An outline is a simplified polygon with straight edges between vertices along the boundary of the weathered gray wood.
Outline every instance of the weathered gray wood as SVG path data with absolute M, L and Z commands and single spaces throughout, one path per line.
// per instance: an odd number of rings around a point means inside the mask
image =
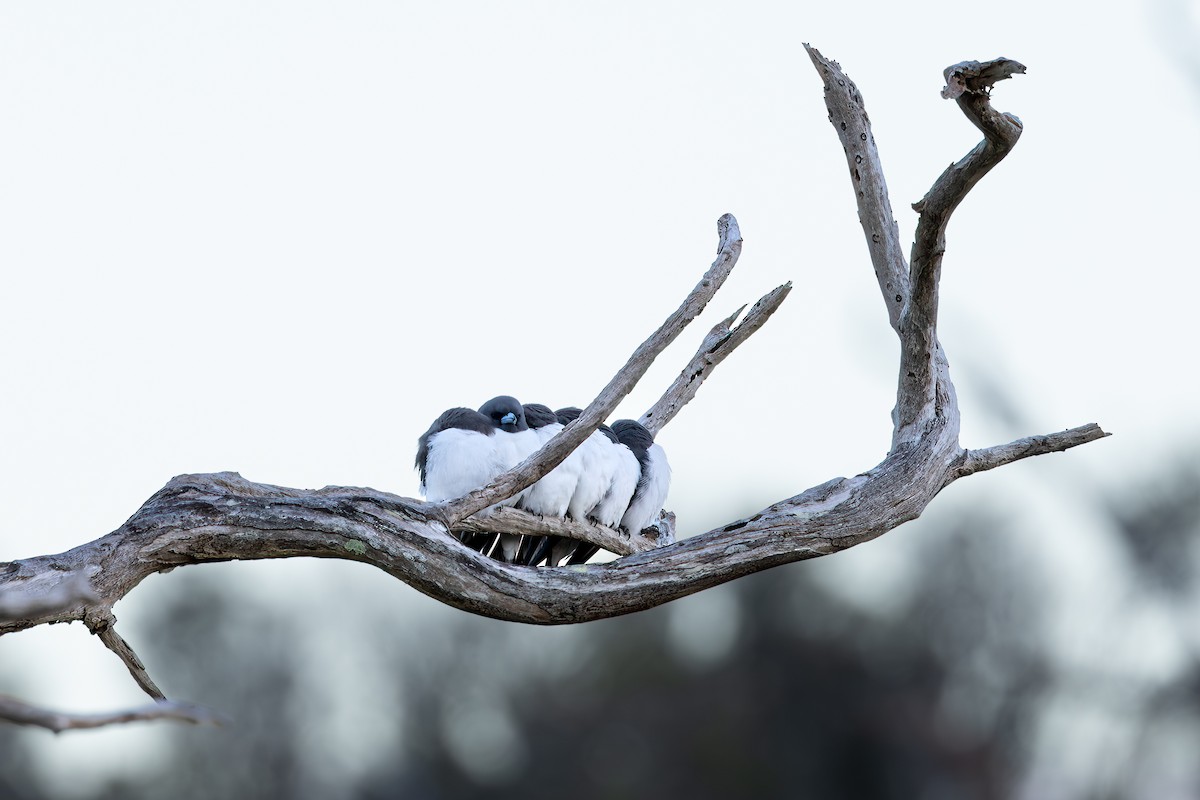
M 919 438 L 924 421 L 941 409 L 956 405 L 948 378 L 948 364 L 937 337 L 938 288 L 945 245 L 945 234 L 951 215 L 973 187 L 1014 148 L 1023 128 L 1016 116 L 996 112 L 990 105 L 990 88 L 995 82 L 1026 71 L 1023 65 L 1005 58 L 989 62 L 961 62 L 945 69 L 947 84 L 942 97 L 954 98 L 968 119 L 984 134 L 984 140 L 941 174 L 925 197 L 912 206 L 920 215 L 912 248 L 910 276 L 912 296 L 902 311 L 901 381 L 893 446 Z
M 496 507 L 478 513 L 455 524 L 454 531 L 479 532 L 496 532 L 502 530 L 506 533 L 536 536 L 556 535 L 591 543 L 617 555 L 628 555 L 653 549 L 660 546 L 658 539 L 636 534 L 628 534 L 590 522 L 577 522 L 568 518 L 538 517 L 510 507 Z
M 702 342 L 696 354 L 660 399 L 638 420 L 653 434 L 657 434 L 688 403 L 693 399 L 708 374 L 741 344 L 766 323 L 790 293 L 792 286 L 790 282 L 776 288 L 758 300 L 747 314 L 735 324 L 745 307 L 740 308 L 711 329 Z
M 837 62 L 826 58 L 815 48 L 806 43 L 804 47 L 824 83 L 824 98 L 831 122 L 843 147 L 856 197 L 859 219 L 892 327 L 899 332 L 901 310 L 909 297 L 909 273 L 897 224 L 894 217 L 881 163 L 862 95 Z

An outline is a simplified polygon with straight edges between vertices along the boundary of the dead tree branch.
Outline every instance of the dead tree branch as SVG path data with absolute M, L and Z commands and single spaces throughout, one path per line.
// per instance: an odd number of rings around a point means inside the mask
M 740 308 L 729 317 L 719 323 L 708 333 L 694 357 L 660 399 L 638 420 L 655 435 L 688 403 L 694 398 L 705 378 L 719 364 L 735 349 L 766 323 L 790 293 L 792 286 L 790 282 L 777 288 L 760 298 L 740 322 L 734 324 L 745 307 Z
M 105 608 L 101 608 L 84 616 L 84 622 L 94 634 L 98 636 L 105 646 L 120 658 L 137 684 L 152 698 L 158 701 L 166 701 L 166 696 L 151 679 L 143 663 L 127 642 L 116 631 L 114 627 L 116 620 L 111 611 Z
M 1013 147 L 1022 128 L 1014 116 L 992 111 L 988 90 L 997 81 L 1025 70 L 1014 61 L 964 62 L 946 70 L 947 90 L 985 140 L 940 177 L 917 207 L 921 215 L 909 265 L 905 260 L 862 95 L 834 61 L 805 45 L 823 82 L 830 118 L 846 152 L 860 220 L 891 325 L 902 343 L 892 446 L 883 462 L 851 478 L 836 478 L 778 502 L 752 515 L 675 543 L 673 517 L 668 516 L 658 540 L 560 520 L 540 520 L 511 508 L 480 512 L 537 481 L 579 445 L 631 390 L 653 361 L 703 309 L 738 262 L 741 235 L 731 214 L 720 218 L 718 258 L 681 306 L 649 337 L 581 415 L 537 453 L 484 488 L 443 504 L 429 504 L 367 488 L 331 487 L 311 492 L 248 482 L 235 473 L 176 476 L 115 532 L 61 554 L 26 558 L 0 565 L 0 635 L 49 623 L 84 620 L 123 661 L 147 693 L 162 697 L 128 644 L 113 631 L 112 606 L 148 576 L 190 563 L 303 556 L 354 560 L 371 564 L 441 602 L 479 615 L 534 624 L 578 623 L 639 611 L 770 567 L 833 553 L 874 538 L 920 515 L 943 488 L 956 479 L 1031 456 L 1068 449 L 1108 435 L 1095 424 L 968 452 L 959 443 L 959 412 L 947 360 L 937 337 L 938 287 L 949 217 L 966 195 Z M 609 563 L 557 568 L 516 567 L 481 556 L 448 534 L 450 529 L 567 536 L 595 543 L 623 557 Z M 740 310 L 713 328 L 678 379 L 642 419 L 656 433 L 687 403 L 721 360 L 764 324 L 788 294 L 789 283 L 770 292 L 736 325 Z M 26 722 L 19 712 L 0 707 L 0 718 Z
M 56 733 L 71 729 L 87 729 L 137 721 L 171 719 L 196 724 L 223 725 L 223 718 L 205 709 L 190 704 L 165 701 L 127 710 L 106 713 L 84 714 L 53 711 L 34 706 L 5 695 L 0 695 L 0 719 L 17 724 L 45 728 Z

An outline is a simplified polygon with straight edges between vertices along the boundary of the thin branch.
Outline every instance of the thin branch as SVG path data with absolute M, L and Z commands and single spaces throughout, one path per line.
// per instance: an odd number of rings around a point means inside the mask
M 733 324 L 745 307 L 739 309 L 711 329 L 692 359 L 660 399 L 638 420 L 655 435 L 672 420 L 681 409 L 694 398 L 701 385 L 715 367 L 762 326 L 780 306 L 791 291 L 792 286 L 789 281 L 760 298 L 738 324 Z
M 897 224 L 894 217 L 879 155 L 861 93 L 835 60 L 825 58 L 817 49 L 805 43 L 805 48 L 824 83 L 824 97 L 830 120 L 842 144 L 855 190 L 859 220 L 862 227 L 892 328 L 899 333 L 901 311 L 909 296 L 909 272 Z
M 442 505 L 442 511 L 451 527 L 471 515 L 511 496 L 531 485 L 560 463 L 599 426 L 634 387 L 656 358 L 702 311 L 724 282 L 736 264 L 742 248 L 741 232 L 733 214 L 725 214 L 718 221 L 719 244 L 717 258 L 680 307 L 648 338 L 638 347 L 628 361 L 577 419 L 518 466 L 500 475 L 487 486 Z
M 72 729 L 87 729 L 138 721 L 169 719 L 192 723 L 218 726 L 225 723 L 224 718 L 204 708 L 190 704 L 164 701 L 123 711 L 87 714 L 79 713 L 74 714 L 49 710 L 28 704 L 6 695 L 0 695 L 0 720 L 18 724 L 45 728 L 56 733 Z
M 149 676 L 142 661 L 127 642 L 115 630 L 116 619 L 107 607 L 101 607 L 85 615 L 84 622 L 89 628 L 105 645 L 109 649 L 120 658 L 137 684 L 152 698 L 159 701 L 166 701 L 166 697 Z
M 1029 457 L 1064 451 L 1070 448 L 1112 435 L 1104 431 L 1095 422 L 1083 426 L 1040 436 L 1027 437 L 1007 444 L 974 450 L 964 450 L 961 461 L 954 471 L 955 477 L 962 477 L 1008 464 Z
M 578 522 L 569 518 L 539 517 L 511 507 L 494 507 L 478 513 L 462 521 L 455 526 L 455 530 L 480 533 L 493 533 L 497 532 L 537 536 L 553 535 L 591 543 L 618 555 L 627 555 L 654 549 L 660 545 L 658 540 L 638 534 L 629 535 L 617 530 L 589 522 Z
M 921 423 L 947 405 L 947 395 L 952 392 L 947 375 L 939 388 L 939 371 L 945 372 L 945 359 L 937 340 L 938 287 L 945 246 L 945 233 L 952 213 L 975 185 L 1012 150 L 1021 134 L 1022 125 L 1015 115 L 996 112 L 990 105 L 990 88 L 997 81 L 1025 71 L 1024 66 L 1007 58 L 988 62 L 962 62 L 945 69 L 947 84 L 942 96 L 955 98 L 961 110 L 986 137 L 970 153 L 944 171 L 924 198 L 912 207 L 920 214 L 911 256 L 911 301 L 903 308 L 901 321 L 902 339 L 900 377 L 894 446 L 921 436 Z

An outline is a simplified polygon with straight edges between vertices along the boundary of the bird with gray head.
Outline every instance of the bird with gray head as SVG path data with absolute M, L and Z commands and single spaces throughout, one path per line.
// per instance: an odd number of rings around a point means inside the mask
M 420 477 L 420 492 L 429 502 L 440 502 L 457 498 L 488 483 L 507 468 L 505 455 L 497 449 L 496 430 L 490 419 L 479 412 L 468 408 L 458 407 L 449 409 L 442 413 L 419 439 L 415 465 Z M 495 539 L 494 534 L 467 534 L 463 543 L 477 550 L 489 546 Z
M 504 462 L 497 450 L 494 436 L 495 428 L 490 420 L 482 414 L 469 408 L 457 407 L 443 412 L 419 439 L 415 466 L 419 472 L 421 493 L 429 502 L 438 502 L 456 498 L 484 485 L 502 471 Z
M 614 432 L 607 425 L 601 425 L 585 443 L 590 447 L 590 460 L 586 477 L 580 481 L 569 509 L 571 516 L 578 520 L 588 520 L 614 528 L 618 526 L 636 486 L 639 475 L 636 458 L 628 448 L 620 443 Z M 596 545 L 560 539 L 551 549 L 550 565 L 557 565 L 565 557 L 571 565 L 584 563 L 599 549 Z M 555 413 L 565 425 L 583 413 L 576 408 L 564 408 Z
M 620 441 L 630 449 L 637 459 L 639 467 L 639 477 L 636 488 L 621 521 L 621 527 L 629 533 L 639 533 L 646 528 L 656 525 L 664 505 L 669 490 L 671 471 L 664 449 L 654 442 L 653 435 L 639 422 L 632 420 L 619 420 L 613 423 L 612 428 Z
M 536 432 L 529 427 L 523 406 L 512 396 L 497 396 L 484 403 L 479 409 L 479 413 L 489 420 L 495 429 L 496 449 L 505 466 L 503 471 L 515 467 L 539 449 L 541 443 Z M 498 550 L 491 555 L 507 562 L 515 563 L 520 546 L 521 536 L 517 534 L 500 534 Z M 513 497 L 501 502 L 500 505 L 520 504 L 530 489 L 526 489 Z
M 584 458 L 578 448 L 549 473 L 531 486 L 519 505 L 527 511 L 543 516 L 565 517 L 577 485 L 585 470 Z M 540 404 L 524 404 L 527 424 L 537 435 L 542 446 L 565 427 L 547 406 Z M 527 536 L 523 539 L 517 562 L 534 567 L 549 555 L 551 544 L 548 537 Z

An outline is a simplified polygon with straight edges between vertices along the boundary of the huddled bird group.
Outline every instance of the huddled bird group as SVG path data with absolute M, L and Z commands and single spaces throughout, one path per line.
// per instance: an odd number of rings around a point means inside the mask
M 657 523 L 670 485 L 670 468 L 663 448 L 655 443 L 649 430 L 635 420 L 618 420 L 610 427 L 604 424 L 546 476 L 500 505 L 512 505 L 540 516 L 568 517 L 637 533 Z M 461 407 L 445 410 L 419 439 L 416 461 L 422 495 L 431 502 L 457 498 L 490 482 L 494 477 L 522 462 L 583 412 L 574 406 L 553 411 L 543 404 L 522 404 L 511 396 L 497 396 L 475 410 Z M 530 565 L 584 564 L 599 549 L 595 545 L 559 537 L 522 537 L 517 534 L 466 534 L 463 543 L 502 561 Z

